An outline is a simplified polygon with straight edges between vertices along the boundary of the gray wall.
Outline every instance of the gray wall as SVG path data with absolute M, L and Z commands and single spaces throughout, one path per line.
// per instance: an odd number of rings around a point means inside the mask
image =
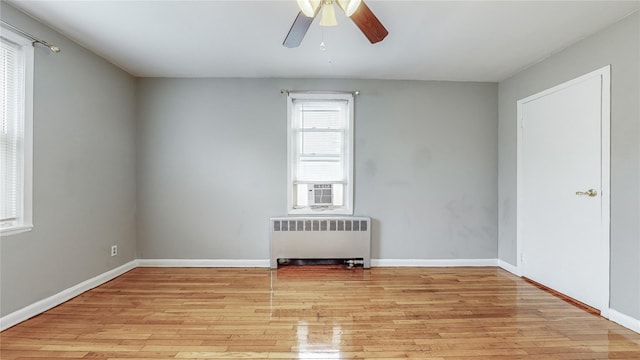
M 61 47 L 63 51 L 55 56 L 39 46 L 35 49 L 34 127 L 34 228 L 32 232 L 0 238 L 0 316 L 3 316 L 114 268 L 136 258 L 135 240 L 135 79 L 97 56 L 29 18 L 2 2 L 0 9 L 3 20 Z M 119 255 L 111 258 L 109 252 L 112 244 L 119 245 Z
M 499 84 L 499 252 L 499 258 L 511 264 L 516 264 L 516 215 L 515 210 L 516 188 L 516 102 L 520 99 L 607 65 L 612 65 L 611 114 L 611 308 L 637 319 L 640 317 L 640 103 L 640 15 L 636 13 L 618 23 L 578 43 Z
M 362 90 L 355 103 L 355 214 L 374 218 L 372 257 L 386 259 L 480 259 L 497 257 L 497 84 L 449 82 L 247 79 L 144 79 L 139 81 L 138 174 L 138 206 L 140 210 L 138 246 L 141 258 L 230 259 L 267 259 L 269 255 L 268 217 L 286 214 L 286 100 L 278 89 Z

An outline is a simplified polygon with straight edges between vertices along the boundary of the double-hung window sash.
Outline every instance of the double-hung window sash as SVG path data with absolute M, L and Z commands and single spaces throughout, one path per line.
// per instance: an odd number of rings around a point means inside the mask
M 345 184 L 345 163 L 344 159 L 345 149 L 345 118 L 347 102 L 343 101 L 336 102 L 307 101 L 294 101 L 294 108 L 296 119 L 295 136 L 297 140 L 294 168 L 294 184 L 324 183 L 329 184 Z

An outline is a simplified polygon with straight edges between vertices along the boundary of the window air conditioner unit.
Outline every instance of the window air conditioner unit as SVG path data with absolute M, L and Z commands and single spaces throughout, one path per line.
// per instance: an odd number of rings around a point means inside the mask
M 329 206 L 333 205 L 333 191 L 332 184 L 311 184 L 309 187 L 309 197 L 308 202 L 309 206 L 316 207 L 321 206 Z

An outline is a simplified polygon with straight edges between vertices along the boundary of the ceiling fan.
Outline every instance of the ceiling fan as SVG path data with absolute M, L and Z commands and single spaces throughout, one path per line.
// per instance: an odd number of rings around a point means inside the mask
M 373 44 L 382 41 L 388 34 L 387 30 L 369 8 L 362 0 L 297 0 L 299 6 L 301 10 L 295 19 L 283 43 L 284 47 L 294 48 L 299 46 L 311 24 L 320 11 L 322 10 L 321 26 L 333 26 L 338 25 L 335 18 L 334 3 L 336 1 L 345 13 L 358 27 L 369 40 Z

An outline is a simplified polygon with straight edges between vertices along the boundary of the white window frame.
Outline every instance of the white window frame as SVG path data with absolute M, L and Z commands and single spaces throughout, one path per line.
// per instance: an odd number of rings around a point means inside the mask
M 0 234 L 4 236 L 16 234 L 32 230 L 33 226 L 32 217 L 32 194 L 33 152 L 33 108 L 34 50 L 32 40 L 6 28 L 2 28 L 2 39 L 15 44 L 19 46 L 22 87 L 21 98 L 19 99 L 20 107 L 18 122 L 22 128 L 17 130 L 21 133 L 17 155 L 18 171 L 17 208 L 17 217 L 10 221 L 1 221 L 0 226 Z
M 310 93 L 292 92 L 287 95 L 287 107 L 288 129 L 287 153 L 288 157 L 287 166 L 287 213 L 291 215 L 353 215 L 353 178 L 354 130 L 354 96 L 350 93 L 318 92 Z M 344 166 L 343 193 L 344 201 L 342 206 L 322 207 L 295 207 L 295 200 L 296 182 L 294 169 L 296 162 L 297 149 L 298 144 L 294 113 L 294 100 L 347 101 L 346 120 L 346 124 L 344 130 L 343 158 Z M 320 181 L 316 183 L 324 183 Z

